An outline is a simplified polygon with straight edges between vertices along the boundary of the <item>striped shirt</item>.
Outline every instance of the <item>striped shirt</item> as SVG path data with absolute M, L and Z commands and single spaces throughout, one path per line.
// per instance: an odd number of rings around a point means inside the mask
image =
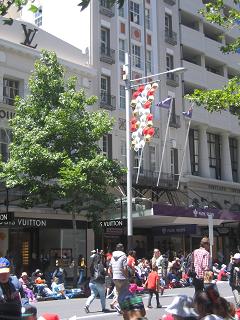
M 203 248 L 199 248 L 199 249 L 194 250 L 194 268 L 198 278 L 203 278 L 204 276 L 204 272 L 208 270 L 209 270 L 209 260 L 210 256 L 208 251 Z

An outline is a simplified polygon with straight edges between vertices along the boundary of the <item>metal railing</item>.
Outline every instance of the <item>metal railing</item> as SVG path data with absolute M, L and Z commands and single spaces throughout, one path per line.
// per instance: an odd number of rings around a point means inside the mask
M 108 94 L 105 92 L 101 92 L 100 103 L 100 107 L 108 110 L 116 110 L 116 96 L 111 96 L 113 95 Z
M 166 81 L 167 85 L 169 85 L 173 87 L 178 87 L 179 85 L 179 76 L 177 74 L 173 73 L 169 73 L 167 74 L 166 75 Z
M 164 0 L 164 2 L 170 5 L 175 5 L 176 4 L 176 0 Z
M 177 33 L 167 29 L 165 31 L 165 41 L 170 44 L 172 45 L 176 45 L 177 43 Z
M 100 60 L 107 63 L 112 64 L 116 63 L 115 62 L 115 50 L 114 50 L 107 46 L 101 46 L 100 49 Z
M 140 185 L 148 187 L 156 187 L 158 178 L 158 172 L 149 170 L 142 170 L 138 178 L 138 185 Z M 159 187 L 173 190 L 171 189 L 176 189 L 177 184 L 176 177 L 170 173 L 166 173 L 162 172 L 161 175 L 159 183 Z M 138 170 L 135 167 L 132 171 L 132 175 L 133 185 L 135 185 Z M 126 182 L 126 176 L 123 177 L 123 182 Z
M 111 18 L 112 17 L 114 16 L 114 7 L 112 6 L 111 5 L 109 0 L 100 0 L 100 5 L 99 9 L 100 13 L 106 16 Z

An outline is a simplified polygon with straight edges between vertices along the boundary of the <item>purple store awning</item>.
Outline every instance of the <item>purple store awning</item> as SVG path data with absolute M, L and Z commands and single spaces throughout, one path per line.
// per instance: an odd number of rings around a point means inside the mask
M 212 209 L 190 208 L 186 208 L 182 207 L 170 206 L 159 204 L 153 204 L 153 212 L 154 216 L 166 216 L 186 218 L 205 218 L 207 219 L 209 214 L 213 214 L 213 219 L 232 221 L 239 221 L 240 223 L 240 212 L 231 212 L 227 210 L 216 209 Z

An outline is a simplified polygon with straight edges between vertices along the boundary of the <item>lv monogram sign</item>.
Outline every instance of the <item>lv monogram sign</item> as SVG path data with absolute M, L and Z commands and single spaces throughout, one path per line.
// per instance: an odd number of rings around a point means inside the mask
M 37 44 L 33 45 L 31 45 L 36 33 L 39 30 L 34 28 L 35 29 L 26 28 L 28 27 L 24 24 L 21 24 L 24 32 L 25 38 L 24 42 L 22 42 L 20 43 L 26 46 L 30 47 L 34 49 L 37 47 Z

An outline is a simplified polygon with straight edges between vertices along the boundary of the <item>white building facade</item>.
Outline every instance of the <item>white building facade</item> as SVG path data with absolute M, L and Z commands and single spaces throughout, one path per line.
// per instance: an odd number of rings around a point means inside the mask
M 155 101 L 160 101 L 169 96 L 174 98 L 173 115 L 171 119 L 159 188 L 156 185 L 168 116 L 168 112 L 153 105 L 152 110 L 154 117 L 155 136 L 144 152 L 139 184 L 135 184 L 136 172 L 140 155 L 133 153 L 133 197 L 146 197 L 157 203 L 181 207 L 213 208 L 240 212 L 240 134 L 239 119 L 226 111 L 209 114 L 203 107 L 194 107 L 186 154 L 180 186 L 180 191 L 176 191 L 176 182 L 179 176 L 188 123 L 181 112 L 188 110 L 189 104 L 184 98 L 184 94 L 191 93 L 196 88 L 207 89 L 220 88 L 231 78 L 239 74 L 239 55 L 223 55 L 220 51 L 220 47 L 233 41 L 239 34 L 238 29 L 227 32 L 219 26 L 207 23 L 198 12 L 203 5 L 201 0 L 137 0 L 126 2 L 123 8 L 110 7 L 107 0 L 92 1 L 90 6 L 81 13 L 77 6 L 77 1 L 68 1 L 68 10 L 57 5 L 57 0 L 45 2 L 38 0 L 39 12 L 34 15 L 23 10 L 21 18 L 35 23 L 41 28 L 60 37 L 79 48 L 89 51 L 89 61 L 98 72 L 93 84 L 99 99 L 96 108 L 107 109 L 116 121 L 112 133 L 105 137 L 102 142 L 103 153 L 126 164 L 126 133 L 125 109 L 126 105 L 124 83 L 122 79 L 122 67 L 124 63 L 124 52 L 131 52 L 131 79 L 154 74 L 179 67 L 184 67 L 188 70 L 182 75 L 174 74 L 162 77 Z M 190 236 L 191 240 L 186 243 L 182 239 L 182 234 L 171 238 L 159 235 L 163 229 L 156 230 L 154 238 L 151 227 L 172 225 L 178 221 L 155 215 L 146 217 L 143 206 L 143 214 L 137 213 L 134 219 L 135 239 L 151 245 L 161 245 L 165 251 L 168 245 L 176 250 L 185 247 L 189 249 L 195 245 L 199 238 L 206 230 L 199 227 Z M 238 223 L 225 224 L 226 230 L 215 229 L 216 251 L 221 250 L 224 242 L 228 247 L 229 234 L 236 239 L 232 247 L 236 248 L 238 240 Z M 185 223 L 207 226 L 207 220 L 203 223 L 189 219 Z M 226 10 L 234 6 L 233 1 L 227 0 Z M 124 215 L 123 207 L 120 212 Z M 189 234 L 183 235 L 189 238 Z M 225 231 L 226 237 L 222 236 Z

